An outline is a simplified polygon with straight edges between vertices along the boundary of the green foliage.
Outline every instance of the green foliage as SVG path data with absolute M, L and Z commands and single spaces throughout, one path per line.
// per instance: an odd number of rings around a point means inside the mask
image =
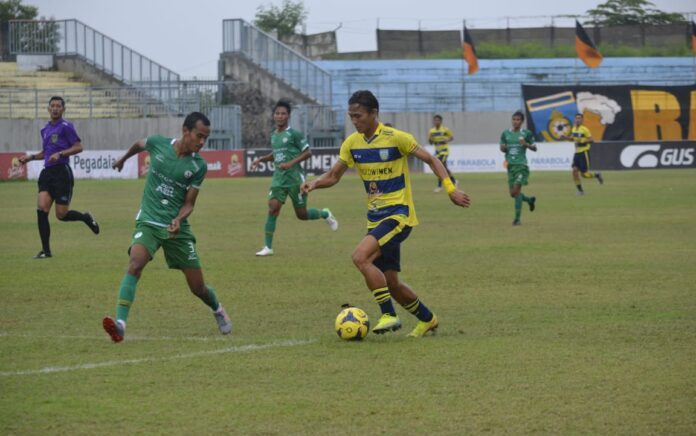
M 538 434 L 693 434 L 696 348 L 695 250 L 696 173 L 693 169 L 608 172 L 606 185 L 585 182 L 586 197 L 575 197 L 571 172 L 534 172 L 524 192 L 538 197 L 536 212 L 523 211 L 521 227 L 512 228 L 513 201 L 507 196 L 506 174 L 463 174 L 458 178 L 474 202 L 468 211 L 454 207 L 443 193 L 433 194 L 433 176 L 413 175 L 414 196 L 420 222 L 402 248 L 403 278 L 441 319 L 438 335 L 414 341 L 406 337 L 416 319 L 397 306 L 404 330 L 354 343 L 339 340 L 333 330 L 334 318 L 346 301 L 364 309 L 374 322 L 380 313 L 350 257 L 365 232 L 365 193 L 357 176 L 348 174 L 335 188 L 310 193 L 310 206 L 332 208 L 342 226 L 332 233 L 322 221 L 297 221 L 289 203 L 281 211 L 272 258 L 253 257 L 262 244 L 269 178 L 206 179 L 191 219 L 207 281 L 214 287 L 235 323 L 232 335 L 222 338 L 208 309 L 188 291 L 183 274 L 167 268 L 161 251 L 146 268 L 139 283 L 125 342 L 113 345 L 101 329 L 101 317 L 114 311 L 144 181 L 77 180 L 72 205 L 75 210 L 92 209 L 103 229 L 96 237 L 81 222 L 58 222 L 51 212 L 53 259 L 32 260 L 40 245 L 36 227 L 36 182 L 0 183 L 0 296 L 0 434 L 224 434 Z M 84 369 L 21 374 L 17 372 L 76 367 Z M 307 341 L 294 346 L 271 346 L 281 340 Z
M 669 13 L 650 7 L 655 5 L 653 3 L 645 0 L 609 0 L 595 8 L 587 11 L 590 18 L 586 23 L 596 26 L 638 25 L 657 25 L 683 23 L 686 19 L 683 15 L 676 13 Z
M 262 5 L 258 6 L 256 16 L 254 21 L 254 25 L 266 32 L 276 31 L 279 38 L 290 36 L 295 34 L 298 26 L 301 26 L 305 21 L 308 15 L 307 11 L 302 0 L 295 2 L 291 0 L 283 0 L 281 7 L 274 5 L 270 5 L 266 7 Z
M 0 21 L 7 21 L 15 19 L 31 20 L 36 18 L 38 15 L 38 8 L 34 6 L 23 5 L 21 0 L 4 0 L 0 2 Z

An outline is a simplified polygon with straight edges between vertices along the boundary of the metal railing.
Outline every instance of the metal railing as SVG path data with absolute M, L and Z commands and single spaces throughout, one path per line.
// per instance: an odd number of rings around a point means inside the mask
M 212 150 L 221 150 L 238 149 L 242 148 L 241 108 L 237 105 L 212 106 L 207 113 L 211 123 L 212 130 L 207 142 L 206 148 Z
M 259 66 L 294 88 L 321 104 L 330 106 L 332 97 L 332 84 L 331 75 L 311 61 L 269 35 L 241 19 L 225 19 L 223 23 L 223 53 L 240 53 Z
M 125 83 L 131 85 L 154 82 L 159 83 L 170 83 L 179 81 L 178 74 L 134 50 L 129 48 L 96 30 L 75 19 L 66 20 L 11 20 L 9 30 L 10 50 L 11 54 L 52 54 L 58 56 L 78 56 L 87 63 Z

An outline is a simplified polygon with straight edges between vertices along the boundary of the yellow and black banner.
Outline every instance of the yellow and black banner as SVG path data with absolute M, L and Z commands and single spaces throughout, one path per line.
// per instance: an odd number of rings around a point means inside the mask
M 580 23 L 576 19 L 576 51 L 579 58 L 590 68 L 597 68 L 602 63 L 603 57 L 593 42 Z
M 528 126 L 540 141 L 562 141 L 562 136 L 569 133 L 575 115 L 581 112 L 584 116 L 584 123 L 590 130 L 595 141 L 610 141 L 614 140 L 635 141 L 651 141 L 692 140 L 696 139 L 696 84 L 685 86 L 651 86 L 629 85 L 607 86 L 537 86 L 523 85 L 522 90 L 527 116 Z
M 478 63 L 478 59 L 472 38 L 465 26 L 464 28 L 463 56 L 466 61 L 468 65 L 468 74 L 471 75 L 476 73 L 479 69 Z

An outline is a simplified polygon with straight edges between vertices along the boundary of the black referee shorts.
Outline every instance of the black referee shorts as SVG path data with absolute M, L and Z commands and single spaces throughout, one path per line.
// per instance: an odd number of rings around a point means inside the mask
M 65 205 L 70 204 L 73 191 L 74 179 L 72 171 L 69 165 L 64 164 L 44 168 L 41 172 L 38 181 L 38 188 L 39 192 L 48 192 L 56 204 Z

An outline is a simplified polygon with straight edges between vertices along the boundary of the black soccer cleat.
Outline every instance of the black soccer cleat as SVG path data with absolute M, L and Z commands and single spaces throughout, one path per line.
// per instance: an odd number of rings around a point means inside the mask
M 596 172 L 598 173 L 595 173 L 595 177 L 596 177 L 600 185 L 603 185 L 604 183 L 604 179 L 601 173 L 600 172 Z
M 515 219 L 512 223 L 513 226 L 519 226 L 521 225 L 521 221 L 519 219 Z
M 40 259 L 51 258 L 52 256 L 51 252 L 46 252 L 42 250 L 43 251 L 37 252 L 39 253 L 32 258 L 36 259 Z
M 85 222 L 88 227 L 92 230 L 94 234 L 98 234 L 100 233 L 100 229 L 99 225 L 93 215 L 89 212 L 85 212 L 86 220 Z
M 535 209 L 536 197 L 534 196 L 530 197 L 529 198 L 529 203 L 528 201 L 530 213 L 531 211 L 532 213 Z

